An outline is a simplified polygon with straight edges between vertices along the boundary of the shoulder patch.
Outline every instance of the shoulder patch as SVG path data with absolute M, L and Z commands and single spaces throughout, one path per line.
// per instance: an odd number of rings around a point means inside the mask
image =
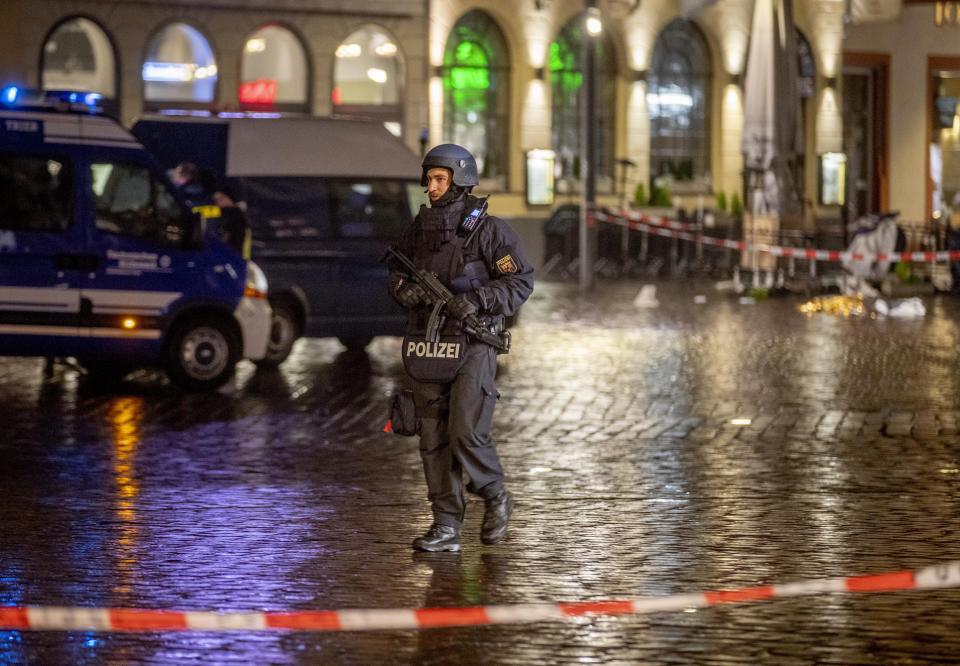
M 501 273 L 514 273 L 518 271 L 518 267 L 510 254 L 507 254 L 496 261 L 496 266 Z

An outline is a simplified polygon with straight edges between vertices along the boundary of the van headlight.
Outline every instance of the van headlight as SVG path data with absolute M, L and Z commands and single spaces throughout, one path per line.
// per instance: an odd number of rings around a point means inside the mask
M 251 298 L 267 298 L 268 294 L 268 283 L 265 275 L 261 269 L 252 261 L 248 261 L 247 266 L 246 279 L 244 293 L 245 296 Z

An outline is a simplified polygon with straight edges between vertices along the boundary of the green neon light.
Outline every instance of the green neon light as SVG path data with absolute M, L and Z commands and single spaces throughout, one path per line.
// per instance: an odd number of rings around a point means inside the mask
M 582 71 L 581 60 L 582 33 L 576 20 L 569 23 L 558 35 L 556 40 L 550 44 L 548 56 L 549 69 L 553 72 L 573 72 L 578 73 Z M 599 73 L 602 77 L 607 71 L 611 71 L 614 66 L 606 60 L 603 40 L 598 40 L 596 46 L 597 59 L 600 65 Z M 578 76 L 578 81 L 582 78 Z
M 449 87 L 455 90 L 476 89 L 486 90 L 490 88 L 490 79 L 489 70 L 484 68 L 454 67 L 448 70 Z
M 452 56 L 447 58 L 447 66 L 443 82 L 444 88 L 448 90 L 488 90 L 491 86 L 491 80 L 489 68 L 489 58 L 485 49 L 476 41 L 465 39 L 457 44 L 453 49 Z
M 484 48 L 474 41 L 464 40 L 457 44 L 455 51 L 455 64 L 477 67 L 488 67 L 489 63 L 489 59 Z
M 450 112 L 454 114 L 457 118 L 464 116 L 471 111 L 475 112 L 479 115 L 484 113 L 487 109 L 487 95 L 486 91 L 474 89 L 467 90 L 451 90 L 449 99 L 453 106 Z
M 551 42 L 549 49 L 549 67 L 551 71 L 572 70 L 579 70 L 579 64 L 569 44 L 566 40 Z

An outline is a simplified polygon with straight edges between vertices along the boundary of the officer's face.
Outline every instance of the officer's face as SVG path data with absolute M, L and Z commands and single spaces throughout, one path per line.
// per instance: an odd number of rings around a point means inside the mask
M 449 170 L 444 168 L 432 168 L 427 171 L 427 193 L 432 204 L 440 199 L 449 189 L 451 184 L 451 174 Z

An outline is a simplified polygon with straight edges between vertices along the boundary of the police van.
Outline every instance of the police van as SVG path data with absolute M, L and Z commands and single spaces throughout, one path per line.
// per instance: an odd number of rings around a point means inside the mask
M 403 335 L 407 313 L 388 295 L 388 267 L 381 261 L 388 246 L 394 244 L 426 199 L 420 181 L 420 159 L 380 123 L 353 119 L 230 113 L 198 115 L 147 115 L 133 125 L 132 132 L 167 169 L 188 161 L 212 172 L 220 181 L 229 183 L 244 202 L 252 234 L 252 258 L 262 267 L 269 282 L 273 320 L 267 354 L 261 365 L 279 365 L 288 355 L 300 336 L 337 337 L 348 349 L 361 350 L 375 337 Z
M 175 384 L 189 390 L 214 389 L 229 380 L 239 359 L 261 360 L 266 352 L 271 316 L 264 273 L 218 237 L 216 208 L 191 209 L 173 187 L 158 163 L 130 133 L 113 120 L 96 114 L 96 93 L 35 93 L 10 86 L 0 91 L 0 354 L 10 356 L 75 357 L 92 375 L 120 377 L 138 366 L 161 366 Z

